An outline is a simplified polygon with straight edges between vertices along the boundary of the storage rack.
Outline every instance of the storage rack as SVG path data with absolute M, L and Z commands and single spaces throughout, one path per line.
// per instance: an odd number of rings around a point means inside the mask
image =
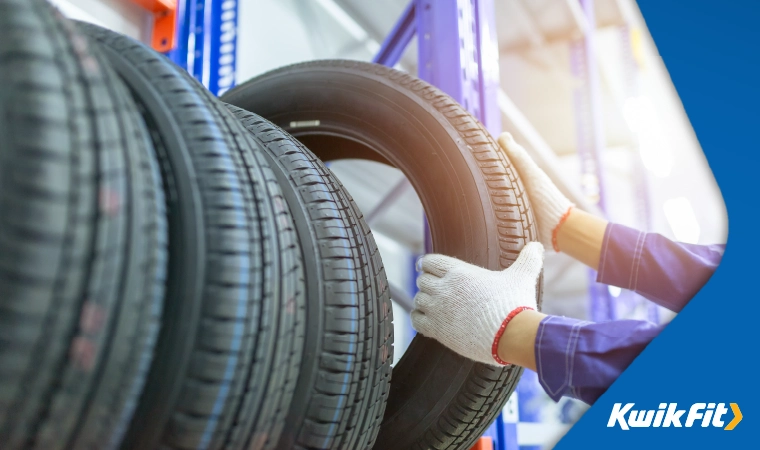
M 581 83 L 576 94 L 576 109 L 579 144 L 584 173 L 597 181 L 595 185 L 581 193 L 576 187 L 568 185 L 559 174 L 543 140 L 499 87 L 499 54 L 495 23 L 494 0 L 411 0 L 372 61 L 392 67 L 398 63 L 413 37 L 417 35 L 418 53 L 418 76 L 446 92 L 477 117 L 494 137 L 501 132 L 502 112 L 518 126 L 538 152 L 539 163 L 572 201 L 588 210 L 604 213 L 604 187 L 600 156 L 603 141 L 599 99 L 599 82 L 596 74 L 595 27 L 588 25 L 594 23 L 594 0 L 581 0 L 571 7 L 583 32 L 583 38 L 574 45 L 572 65 Z M 218 96 L 234 86 L 238 0 L 132 0 L 154 13 L 153 47 L 165 53 L 176 63 L 187 70 Z M 518 415 L 523 422 L 539 422 L 538 414 L 525 406 L 540 388 L 534 374 L 523 379 L 502 413 L 484 435 L 490 439 L 495 450 L 515 450 L 519 448 L 517 438 Z M 594 282 L 595 274 L 590 273 L 591 316 L 595 319 L 614 317 L 609 292 Z M 402 180 L 366 215 L 370 221 L 383 214 L 409 187 L 407 180 Z M 585 201 L 589 193 L 598 195 L 599 203 Z M 474 448 L 490 448 L 491 443 L 481 440 Z M 428 233 L 426 229 L 426 251 L 430 250 Z

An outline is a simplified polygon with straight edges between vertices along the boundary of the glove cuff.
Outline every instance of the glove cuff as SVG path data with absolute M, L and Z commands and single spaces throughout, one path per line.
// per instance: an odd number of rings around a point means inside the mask
M 575 205 L 571 204 L 560 218 L 557 224 L 552 231 L 551 238 L 552 248 L 559 254 L 560 250 L 558 246 L 557 239 L 558 232 L 561 227 L 569 216 Z
M 520 306 L 511 311 L 502 323 L 500 327 L 497 331 L 494 338 L 492 345 L 491 352 L 492 350 L 492 356 L 497 363 L 501 365 L 509 365 L 510 363 L 503 361 L 498 355 L 498 345 L 501 338 L 507 326 L 512 319 L 518 314 L 523 311 L 528 310 L 535 310 L 534 308 L 527 306 Z
M 569 209 L 576 206 L 562 195 L 551 185 L 551 189 L 543 195 L 539 196 L 541 200 L 533 202 L 534 210 L 539 228 L 539 236 L 542 243 L 547 249 L 552 248 L 556 249 L 553 240 L 554 230 L 558 229 L 565 219 L 568 214 Z

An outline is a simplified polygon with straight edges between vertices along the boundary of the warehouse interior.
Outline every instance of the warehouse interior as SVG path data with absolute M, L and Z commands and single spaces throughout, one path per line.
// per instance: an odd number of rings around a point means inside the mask
M 502 130 L 511 132 L 576 205 L 621 224 L 659 233 L 682 242 L 705 244 L 726 242 L 728 227 L 723 199 L 666 68 L 634 0 L 492 0 L 498 60 L 499 88 L 496 97 Z M 407 9 L 410 0 L 238 0 L 234 81 L 239 84 L 274 69 L 305 61 L 332 59 L 372 61 Z M 416 260 L 425 253 L 425 218 L 420 200 L 399 170 L 377 162 L 348 159 L 329 163 L 330 170 L 339 178 L 362 211 L 378 244 L 390 285 L 393 304 L 395 342 L 394 364 L 399 360 L 414 334 L 408 310 L 415 292 Z M 515 443 L 498 448 L 550 449 L 586 410 L 585 404 L 568 398 L 556 403 L 543 393 L 534 374 L 527 371 L 499 419 L 513 426 Z M 564 255 L 547 251 L 544 272 L 543 312 L 597 321 L 590 299 L 591 278 L 586 267 Z M 122 0 L 50 0 L 65 16 L 102 26 L 150 44 L 154 22 L 153 14 L 137 2 Z M 619 299 L 612 318 L 635 318 L 667 322 L 673 314 L 630 292 L 609 287 L 606 297 Z M 418 75 L 418 36 L 414 36 L 394 67 L 412 75 Z M 600 180 L 584 169 L 582 153 L 590 135 L 599 145 Z M 587 88 L 595 91 L 595 103 L 589 113 L 578 97 Z M 591 75 L 583 71 L 587 67 L 597 68 Z M 583 8 L 590 3 L 593 17 Z M 594 65 L 588 66 L 584 58 L 594 59 Z

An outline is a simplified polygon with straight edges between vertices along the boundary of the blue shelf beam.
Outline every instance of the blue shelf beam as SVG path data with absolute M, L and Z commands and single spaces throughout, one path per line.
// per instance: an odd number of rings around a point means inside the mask
M 389 35 L 386 38 L 377 54 L 373 59 L 374 63 L 385 65 L 391 67 L 395 66 L 400 60 L 409 43 L 410 43 L 416 32 L 415 2 L 413 0 L 406 8 Z

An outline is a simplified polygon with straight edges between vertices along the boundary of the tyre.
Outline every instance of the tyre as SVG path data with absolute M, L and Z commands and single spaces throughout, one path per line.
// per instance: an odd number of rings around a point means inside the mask
M 369 229 L 353 200 L 326 166 L 299 142 L 265 119 L 230 105 L 229 108 L 265 149 L 267 158 L 277 177 L 290 207 L 297 227 L 306 268 L 307 302 L 307 345 L 292 406 L 285 420 L 285 432 L 273 448 L 365 449 L 373 446 L 383 414 L 388 393 L 393 347 L 392 311 L 387 281 L 379 252 Z
M 261 115 L 288 131 L 322 159 L 361 158 L 382 161 L 398 168 L 409 178 L 420 198 L 429 221 L 434 251 L 453 256 L 489 269 L 505 269 L 516 259 L 522 247 L 537 236 L 533 217 L 522 185 L 504 154 L 482 125 L 447 95 L 426 83 L 406 74 L 382 66 L 353 61 L 319 61 L 290 66 L 267 73 L 233 89 L 221 97 L 224 101 Z M 433 340 L 417 335 L 394 369 L 387 407 L 375 449 L 469 448 L 497 415 L 513 390 L 522 370 L 514 366 L 501 368 L 475 363 L 452 352 Z
M 97 43 L 143 109 L 144 119 L 151 129 L 167 189 L 169 224 L 169 267 L 164 319 L 151 372 L 122 446 L 127 449 L 174 448 L 246 448 L 261 438 L 256 427 L 268 420 L 259 414 L 276 408 L 294 389 L 303 343 L 304 303 L 301 264 L 295 229 L 276 181 L 251 136 L 225 108 L 186 72 L 139 42 L 93 25 L 79 24 L 80 29 Z
M 127 91 L 99 54 L 74 27 L 43 0 L 0 0 L 0 217 L 0 449 L 35 448 L 47 449 L 114 448 L 131 418 L 153 354 L 161 314 L 166 267 L 167 237 L 163 191 L 148 133 Z

